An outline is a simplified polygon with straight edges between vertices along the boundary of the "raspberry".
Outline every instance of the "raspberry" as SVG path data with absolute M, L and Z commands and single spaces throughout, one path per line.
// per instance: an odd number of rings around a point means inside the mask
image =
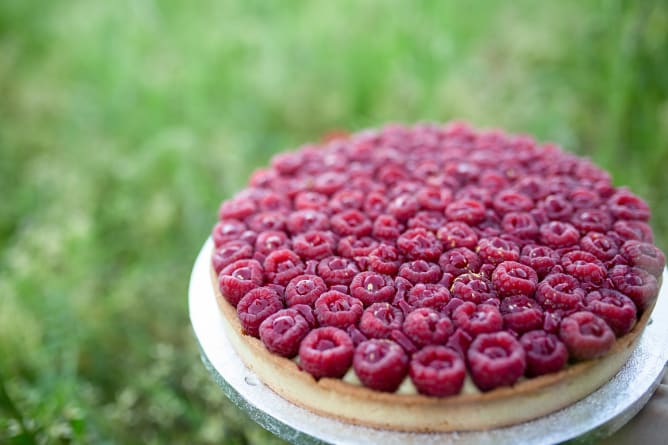
M 390 339 L 394 341 L 398 344 L 410 355 L 411 355 L 418 351 L 417 346 L 399 329 L 394 329 L 390 334 Z
M 571 191 L 568 196 L 568 201 L 572 204 L 575 209 L 592 209 L 600 204 L 601 200 L 600 197 L 596 191 L 581 187 L 579 187 Z
M 471 185 L 462 188 L 455 194 L 455 199 L 460 200 L 466 199 L 480 202 L 486 207 L 491 207 L 493 203 L 492 196 L 490 192 L 484 188 Z
M 546 246 L 534 245 L 525 245 L 522 249 L 520 258 L 520 262 L 530 267 L 535 270 L 539 278 L 543 278 L 549 274 L 557 263 L 559 257 L 552 249 Z
M 624 243 L 620 250 L 621 254 L 628 260 L 630 265 L 637 267 L 646 271 L 658 278 L 662 273 L 665 266 L 666 259 L 664 254 L 658 248 L 651 244 L 635 240 L 629 240 Z
M 216 273 L 219 274 L 223 268 L 238 260 L 251 258 L 253 251 L 252 247 L 247 243 L 240 240 L 228 241 L 227 243 L 223 244 L 215 250 L 212 256 L 212 265 Z
M 432 232 L 422 228 L 417 228 L 408 230 L 399 236 L 397 240 L 397 246 L 400 252 L 410 259 L 416 260 L 419 259 L 430 261 L 436 260 L 439 256 L 441 252 L 441 243 Z
M 541 241 L 548 246 L 555 249 L 571 246 L 578 243 L 580 236 L 578 230 L 572 225 L 568 223 L 556 221 L 552 221 L 541 225 L 539 229 Z
M 367 337 L 374 338 L 388 338 L 393 330 L 400 329 L 402 325 L 404 318 L 403 312 L 397 307 L 392 306 L 388 303 L 375 303 L 366 308 L 363 313 L 359 324 L 359 328 Z
M 481 264 L 480 258 L 472 251 L 466 248 L 456 248 L 447 251 L 440 256 L 439 260 L 439 264 L 444 272 L 457 276 L 468 273 L 475 273 L 479 271 Z
M 408 314 L 405 319 L 402 327 L 403 331 L 414 343 L 420 347 L 431 344 L 444 344 L 447 340 L 454 330 L 453 322 L 446 316 L 430 308 L 418 308 Z
M 290 249 L 291 244 L 285 233 L 281 231 L 267 231 L 258 234 L 255 244 L 255 251 L 265 257 L 272 252 L 283 249 Z
M 370 235 L 372 231 L 372 224 L 367 217 L 358 210 L 348 210 L 332 215 L 331 224 L 332 228 L 338 235 L 343 236 L 353 235 L 360 237 Z
M 451 221 L 457 221 L 469 224 L 470 225 L 475 225 L 483 221 L 485 217 L 485 208 L 483 204 L 478 201 L 467 199 L 463 199 L 454 201 L 447 206 L 445 212 L 446 217 Z
M 621 189 L 608 200 L 608 205 L 612 214 L 617 219 L 648 221 L 650 216 L 650 210 L 647 204 L 640 198 L 627 190 Z
M 533 208 L 533 202 L 530 198 L 518 191 L 509 189 L 507 189 L 500 192 L 494 197 L 493 204 L 495 210 L 500 214 L 506 214 L 512 212 L 525 212 Z
M 577 360 L 587 360 L 597 358 L 605 354 L 612 346 L 615 340 L 615 336 L 613 332 L 603 319 L 592 313 L 581 311 L 572 314 L 564 318 L 561 323 L 559 332 L 559 336 L 566 345 L 572 357 Z
M 478 388 L 483 391 L 488 391 L 497 387 L 513 385 L 524 373 L 526 365 L 526 357 L 524 349 L 517 339 L 507 332 L 496 332 L 487 334 L 480 334 L 472 343 L 468 350 L 467 355 L 471 377 Z
M 455 279 L 450 289 L 452 296 L 465 301 L 469 301 L 478 304 L 488 300 L 497 298 L 497 294 L 494 290 L 492 283 L 482 275 L 470 273 L 461 275 Z
M 478 236 L 468 225 L 462 222 L 447 222 L 442 228 L 438 230 L 437 236 L 441 241 L 445 249 L 450 249 L 460 247 L 465 247 L 471 249 L 475 248 L 478 242 Z
M 519 334 L 536 329 L 540 329 L 543 325 L 543 311 L 541 307 L 535 300 L 524 295 L 515 295 L 504 299 L 501 303 L 499 309 L 502 315 L 505 328 L 509 329 Z
M 421 260 L 414 260 L 416 261 L 406 262 L 401 265 L 399 269 L 399 276 L 405 278 L 414 284 L 421 283 L 436 283 L 440 280 L 442 273 L 438 265 Z
M 602 284 L 607 275 L 607 271 L 604 265 L 593 254 L 580 250 L 576 250 L 564 254 L 560 260 L 565 272 L 579 280 L 581 284 L 587 283 L 591 283 L 597 286 Z
M 483 262 L 497 265 L 505 261 L 519 261 L 519 247 L 513 242 L 497 237 L 493 237 L 491 238 L 481 238 L 478 243 L 477 252 Z
M 273 289 L 269 287 L 258 287 L 247 292 L 237 305 L 237 311 L 239 320 L 245 333 L 258 338 L 260 324 L 269 316 L 283 308 L 283 305 L 277 292 Z
M 329 219 L 327 215 L 318 211 L 310 209 L 306 209 L 304 210 L 298 210 L 289 214 L 286 221 L 286 226 L 288 231 L 293 234 L 296 234 L 313 231 L 323 231 L 329 229 Z
M 538 282 L 538 277 L 535 271 L 530 267 L 514 261 L 505 261 L 497 266 L 492 275 L 492 282 L 501 298 L 513 295 L 521 295 L 532 296 Z
M 314 210 L 318 210 L 322 209 L 326 207 L 328 203 L 328 198 L 324 195 L 316 192 L 308 191 L 302 191 L 297 194 L 294 199 L 294 206 L 295 210 L 305 210 L 309 209 Z
M 538 200 L 542 199 L 546 197 L 548 193 L 543 179 L 537 176 L 527 176 L 518 180 L 515 184 L 514 188 L 520 192 L 534 200 Z
M 458 353 L 444 346 L 428 346 L 412 356 L 409 367 L 409 374 L 412 381 L 419 393 L 430 396 L 443 397 L 458 394 L 463 386 L 466 373 L 466 368 L 463 360 Z
M 363 210 L 370 218 L 375 219 L 386 212 L 387 207 L 388 203 L 387 200 L 383 194 L 379 192 L 372 192 L 367 194 L 364 202 Z
M 353 342 L 354 346 L 357 346 L 363 342 L 369 340 L 355 325 L 350 325 L 346 327 L 346 331 L 350 337 Z
M 331 232 L 317 231 L 296 235 L 292 241 L 292 246 L 294 250 L 299 256 L 305 260 L 321 260 L 330 256 L 334 253 L 334 249 L 335 245 L 334 236 Z
M 279 194 L 275 192 L 269 191 L 265 191 L 262 195 L 257 202 L 259 209 L 263 211 L 277 211 L 282 212 L 291 210 L 291 202 L 286 197 Z
M 554 194 L 546 197 L 540 205 L 540 208 L 545 211 L 546 215 L 550 220 L 557 221 L 567 221 L 571 216 L 573 212 L 573 206 L 568 202 L 564 196 L 558 194 Z
M 537 286 L 535 294 L 535 298 L 545 310 L 558 309 L 569 310 L 581 308 L 585 295 L 585 293 L 577 279 L 569 275 L 558 273 L 554 273 L 545 277 Z
M 259 330 L 259 335 L 266 348 L 271 352 L 289 358 L 293 358 L 298 353 L 301 340 L 306 336 L 310 329 L 309 325 L 305 319 L 297 310 L 291 308 L 289 309 L 282 309 L 266 318 L 260 325 Z
M 324 172 L 315 177 L 312 182 L 313 190 L 324 195 L 330 196 L 342 188 L 345 184 L 347 179 L 345 175 L 337 172 Z
M 220 220 L 242 220 L 256 212 L 256 206 L 252 201 L 245 199 L 240 199 L 236 198 L 222 203 L 218 212 Z
M 374 303 L 391 301 L 395 293 L 394 283 L 391 277 L 386 275 L 382 275 L 369 271 L 358 273 L 354 278 L 350 285 L 351 295 L 361 301 L 366 307 Z
M 333 326 L 343 328 L 357 323 L 363 312 L 363 306 L 360 300 L 351 296 L 338 291 L 331 290 L 322 294 L 315 302 L 315 313 L 318 321 L 321 326 Z
M 525 350 L 527 366 L 526 371 L 526 376 L 533 377 L 559 371 L 565 366 L 568 360 L 568 351 L 564 343 L 560 341 L 556 335 L 547 333 L 541 330 L 534 330 L 524 334 L 520 339 L 520 343 Z
M 537 223 L 531 214 L 526 212 L 512 212 L 504 214 L 501 224 L 503 231 L 510 234 L 519 239 L 524 240 L 535 240 L 537 237 L 539 232 Z
M 608 261 L 614 258 L 618 251 L 617 245 L 613 239 L 608 236 L 601 233 L 594 232 L 590 232 L 580 239 L 580 245 L 581 249 L 592 254 L 601 261 Z
M 245 294 L 251 290 L 263 284 L 263 269 L 259 262 L 255 260 L 245 260 L 239 260 L 225 267 L 220 273 L 218 279 L 220 291 L 224 298 L 231 304 L 236 307 L 238 303 Z
M 456 308 L 452 317 L 457 327 L 461 328 L 470 334 L 474 337 L 480 334 L 499 331 L 503 328 L 503 319 L 499 310 L 496 306 L 489 304 L 481 304 L 477 306 L 473 303 L 468 301 Z
M 380 244 L 378 247 L 371 251 L 368 258 L 369 260 L 368 264 L 369 270 L 382 274 L 391 275 L 395 275 L 398 271 L 401 263 L 399 254 L 397 249 L 393 246 L 385 244 Z
M 443 214 L 438 212 L 432 211 L 420 211 L 415 214 L 415 216 L 410 219 L 407 224 L 408 228 L 414 229 L 419 228 L 428 230 L 435 233 L 445 224 L 445 218 Z
M 390 241 L 394 242 L 401 234 L 402 228 L 397 219 L 390 215 L 380 215 L 375 219 L 373 226 L 372 233 L 374 237 L 383 241 Z
M 312 307 L 317 298 L 323 293 L 327 291 L 327 286 L 320 276 L 306 274 L 308 275 L 299 275 L 291 279 L 285 290 L 285 298 L 287 306 L 292 306 L 300 304 L 304 304 Z
M 446 287 L 439 284 L 430 284 L 418 283 L 409 290 L 407 294 L 407 302 L 413 307 L 428 307 L 439 311 L 450 301 L 450 293 Z
M 424 209 L 442 212 L 453 199 L 452 192 L 449 188 L 424 187 L 416 194 L 416 199 L 419 205 Z
M 640 312 L 646 309 L 655 298 L 658 292 L 658 284 L 656 278 L 645 270 L 634 267 L 622 265 L 619 265 L 612 268 L 608 274 L 615 288 L 632 299 Z
M 608 212 L 606 211 L 594 209 L 584 209 L 579 211 L 572 217 L 571 222 L 581 233 L 596 232 L 604 233 L 610 229 L 612 225 L 612 219 Z
M 632 300 L 625 295 L 613 289 L 599 289 L 588 294 L 586 298 L 586 306 L 588 310 L 603 319 L 613 331 L 618 338 L 629 332 L 635 324 L 637 316 L 637 312 L 636 307 Z
M 398 220 L 405 221 L 411 218 L 419 210 L 419 206 L 410 193 L 405 193 L 395 198 L 388 204 L 387 211 Z
M 649 243 L 653 243 L 653 232 L 649 225 L 641 221 L 629 220 L 619 220 L 614 223 L 613 228 L 614 231 L 619 234 L 625 239 L 633 239 Z
M 353 260 L 343 257 L 331 256 L 320 261 L 317 268 L 318 273 L 328 285 L 343 285 L 348 286 L 356 274 L 360 272 L 358 266 Z
M 268 280 L 274 283 L 285 286 L 293 278 L 304 273 L 304 265 L 298 255 L 293 251 L 286 249 L 280 249 L 269 254 L 264 261 L 264 268 Z
M 212 233 L 214 244 L 217 248 L 230 241 L 236 241 L 240 239 L 242 234 L 247 230 L 247 226 L 240 221 L 233 219 L 227 219 L 218 222 L 214 227 Z
M 285 228 L 285 217 L 282 212 L 270 211 L 264 211 L 266 212 L 256 213 L 248 218 L 248 224 L 249 228 L 257 232 L 274 231 L 283 231 Z
M 299 348 L 299 363 L 301 368 L 308 372 L 317 379 L 323 377 L 341 378 L 347 371 L 352 363 L 354 351 L 354 346 L 352 341 L 346 332 L 340 329 L 329 326 L 315 329 L 308 333 L 302 341 Z
M 361 209 L 364 201 L 364 196 L 362 192 L 354 190 L 346 190 L 344 189 L 334 194 L 329 203 L 329 206 L 333 213 L 339 213 L 348 210 L 357 210 Z
M 407 374 L 409 363 L 409 359 L 406 353 L 398 344 L 390 340 L 384 339 L 372 339 L 360 343 L 355 350 L 353 358 L 353 367 L 357 375 L 364 386 L 380 391 L 393 392 L 397 389 Z
M 366 259 L 369 255 L 379 244 L 377 241 L 370 237 L 365 237 L 359 238 L 352 236 L 340 238 L 337 249 L 340 256 L 351 258 L 362 257 Z

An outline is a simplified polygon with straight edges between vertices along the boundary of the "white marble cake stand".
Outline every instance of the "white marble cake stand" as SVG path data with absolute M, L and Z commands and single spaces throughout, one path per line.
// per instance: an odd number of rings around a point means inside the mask
M 444 433 L 409 433 L 388 431 L 353 425 L 312 413 L 283 399 L 259 381 L 255 374 L 246 367 L 231 346 L 222 325 L 223 321 L 216 303 L 209 272 L 212 241 L 208 239 L 201 250 L 193 268 L 189 288 L 189 308 L 192 325 L 201 349 L 202 361 L 229 398 L 261 426 L 280 437 L 293 443 L 304 444 L 316 443 L 401 445 L 406 444 L 529 444 L 570 442 L 585 443 L 608 436 L 623 426 L 646 404 L 662 379 L 668 357 L 668 286 L 663 286 L 651 318 L 630 359 L 612 380 L 584 399 L 562 410 L 535 420 L 513 426 L 485 431 Z M 663 283 L 668 282 L 668 272 L 664 271 Z

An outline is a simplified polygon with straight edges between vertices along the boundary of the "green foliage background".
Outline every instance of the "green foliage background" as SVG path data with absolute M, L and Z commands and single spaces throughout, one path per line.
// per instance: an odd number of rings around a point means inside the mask
M 355 130 L 394 121 L 467 119 L 477 126 L 498 126 L 557 142 L 612 171 L 617 185 L 625 184 L 647 199 L 654 211 L 653 224 L 660 247 L 668 243 L 668 32 L 668 6 L 662 1 L 428 1 L 220 1 L 180 2 L 175 0 L 53 1 L 0 0 L 0 443 L 263 443 L 280 442 L 235 410 L 202 367 L 187 316 L 186 291 L 191 264 L 214 222 L 218 203 L 243 186 L 252 169 L 266 164 L 272 154 L 314 139 L 333 129 Z

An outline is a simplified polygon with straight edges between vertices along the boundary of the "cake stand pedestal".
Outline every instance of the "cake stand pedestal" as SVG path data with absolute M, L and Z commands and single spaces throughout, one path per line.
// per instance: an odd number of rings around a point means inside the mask
M 285 440 L 298 444 L 326 443 L 345 444 L 381 443 L 385 445 L 422 444 L 531 444 L 573 442 L 577 443 L 594 441 L 612 434 L 624 425 L 646 404 L 661 381 L 668 358 L 668 349 L 665 345 L 668 335 L 668 286 L 663 286 L 651 318 L 630 359 L 613 379 L 593 393 L 575 404 L 549 415 L 513 426 L 485 431 L 440 433 L 411 433 L 382 430 L 349 424 L 312 413 L 287 401 L 260 382 L 256 375 L 246 367 L 234 350 L 226 336 L 210 278 L 210 255 L 213 244 L 209 238 L 202 248 L 194 265 L 189 286 L 189 311 L 194 333 L 199 343 L 203 362 L 227 396 L 261 426 Z M 664 271 L 663 282 L 668 281 L 668 272 Z

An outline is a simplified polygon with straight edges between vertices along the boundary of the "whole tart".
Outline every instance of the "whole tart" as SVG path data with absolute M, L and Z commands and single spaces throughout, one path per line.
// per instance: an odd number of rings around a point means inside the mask
M 648 204 L 625 188 L 613 187 L 609 174 L 589 161 L 565 152 L 553 144 L 539 144 L 529 136 L 477 130 L 459 122 L 446 124 L 393 125 L 339 137 L 275 156 L 269 168 L 254 172 L 247 188 L 220 205 L 219 220 L 213 229 L 212 280 L 228 337 L 236 352 L 264 383 L 286 399 L 309 410 L 355 424 L 402 431 L 454 431 L 481 430 L 515 424 L 548 414 L 582 399 L 613 377 L 628 359 L 649 318 L 656 299 L 665 262 L 664 254 L 654 245 Z

